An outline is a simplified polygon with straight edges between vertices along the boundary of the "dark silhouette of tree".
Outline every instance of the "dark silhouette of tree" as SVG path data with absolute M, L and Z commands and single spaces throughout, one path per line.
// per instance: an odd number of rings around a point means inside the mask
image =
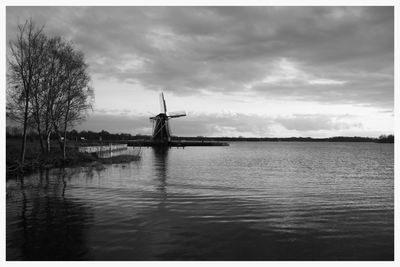
M 381 143 L 394 143 L 394 135 L 380 135 L 378 139 L 378 142 Z
M 61 75 L 62 81 L 59 85 L 60 96 L 58 100 L 59 112 L 58 120 L 53 120 L 54 129 L 59 136 L 63 141 L 61 147 L 64 159 L 66 155 L 67 128 L 73 126 L 85 118 L 86 111 L 91 108 L 91 105 L 93 97 L 93 91 L 89 86 L 90 78 L 87 69 L 87 65 L 84 60 L 84 55 L 80 52 L 74 49 L 74 48 L 71 44 L 67 43 L 63 47 L 59 54 L 60 63 L 63 71 Z
M 7 106 L 7 117 L 23 124 L 23 136 L 21 156 L 21 162 L 23 163 L 25 155 L 27 128 L 34 127 L 37 131 L 42 152 L 50 152 L 50 139 L 52 131 L 56 133 L 65 160 L 67 136 L 67 129 L 82 121 L 86 115 L 86 111 L 91 108 L 93 97 L 93 91 L 89 85 L 90 77 L 87 70 L 88 66 L 85 62 L 83 53 L 75 49 L 73 45 L 59 37 L 48 38 L 43 32 L 43 27 L 37 30 L 31 19 L 23 25 L 18 26 L 19 32 L 16 40 L 10 43 L 11 56 L 9 63 Z M 44 137 L 47 141 L 45 150 Z
M 8 59 L 9 66 L 8 79 L 7 117 L 22 124 L 23 132 L 20 160 L 22 164 L 25 158 L 26 142 L 27 132 L 31 117 L 30 103 L 32 95 L 39 85 L 44 65 L 42 59 L 45 52 L 46 37 L 42 32 L 43 28 L 37 29 L 32 20 L 28 20 L 22 25 L 18 25 L 18 33 L 16 39 L 10 42 L 10 52 L 11 56 Z

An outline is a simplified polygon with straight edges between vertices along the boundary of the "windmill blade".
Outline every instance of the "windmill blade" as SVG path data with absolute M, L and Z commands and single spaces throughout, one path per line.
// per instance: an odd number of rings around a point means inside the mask
M 171 112 L 167 113 L 167 116 L 170 118 L 174 118 L 186 116 L 186 112 L 184 111 L 178 111 L 176 112 Z
M 160 107 L 161 113 L 162 113 L 166 114 L 167 110 L 166 104 L 163 93 L 162 91 L 160 94 Z

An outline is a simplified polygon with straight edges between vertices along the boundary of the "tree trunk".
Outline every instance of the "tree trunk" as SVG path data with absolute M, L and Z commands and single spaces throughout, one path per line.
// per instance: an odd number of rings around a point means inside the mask
M 68 121 L 69 112 L 70 108 L 70 90 L 68 90 L 68 98 L 66 110 L 64 122 L 64 135 L 63 154 L 63 158 L 65 161 L 66 155 L 66 136 Z
M 23 128 L 23 135 L 21 151 L 20 158 L 20 162 L 24 164 L 26 146 L 26 139 L 27 127 L 29 105 L 29 98 L 28 94 L 26 94 L 25 107 L 24 119 Z
M 51 124 L 49 122 L 49 112 L 47 109 L 47 114 L 45 115 L 44 122 L 45 129 L 44 129 L 46 136 L 46 152 L 49 153 L 50 153 L 51 147 L 50 139 L 51 135 Z
M 35 94 L 34 92 L 34 106 L 35 104 L 34 113 L 35 119 L 37 131 L 38 132 L 40 144 L 42 154 L 43 153 L 45 153 L 45 149 L 44 146 L 42 133 L 41 129 L 41 125 L 40 110 L 39 111 L 40 104 L 38 98 L 38 93 L 37 90 Z
M 58 137 L 58 141 L 60 148 L 61 151 L 65 150 L 64 149 L 63 143 L 61 139 L 62 139 L 62 137 L 59 132 L 58 128 L 54 123 L 54 129 Z
M 67 159 L 66 158 L 66 140 L 67 142 L 66 134 L 66 130 L 64 130 L 64 134 L 63 147 L 63 160 Z
M 43 142 L 43 138 L 40 127 L 37 128 L 37 129 L 39 137 L 40 145 L 42 154 L 43 153 L 45 153 L 44 143 Z
M 47 138 L 46 149 L 48 153 L 50 153 L 51 147 L 50 140 L 51 134 L 50 130 L 47 134 Z

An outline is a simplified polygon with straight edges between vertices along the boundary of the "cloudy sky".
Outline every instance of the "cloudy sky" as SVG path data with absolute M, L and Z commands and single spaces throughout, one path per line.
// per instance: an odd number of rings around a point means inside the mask
M 394 132 L 394 7 L 6 7 L 6 41 L 15 38 L 17 24 L 30 17 L 39 25 L 45 24 L 45 31 L 50 35 L 59 35 L 72 42 L 85 54 L 95 92 L 95 105 L 86 122 L 79 126 L 77 130 L 86 130 L 151 134 L 151 125 L 148 117 L 160 112 L 158 93 L 164 91 L 168 111 L 185 110 L 189 116 L 171 120 L 172 134 L 182 136 L 264 136 L 273 137 L 300 136 L 325 137 L 342 135 L 349 136 L 376 136 Z

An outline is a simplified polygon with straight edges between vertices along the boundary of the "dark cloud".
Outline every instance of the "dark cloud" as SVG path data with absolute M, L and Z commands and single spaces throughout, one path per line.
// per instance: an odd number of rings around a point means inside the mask
M 40 24 L 46 23 L 46 30 L 52 34 L 59 34 L 71 40 L 85 52 L 94 76 L 102 78 L 113 78 L 119 81 L 140 84 L 145 88 L 155 90 L 166 88 L 176 94 L 198 94 L 203 90 L 226 93 L 247 91 L 267 97 L 286 98 L 309 101 L 359 104 L 393 108 L 394 78 L 394 7 L 389 7 L 7 7 L 7 39 L 12 39 L 17 20 L 30 16 Z M 285 60 L 292 76 L 285 74 L 286 69 L 279 64 Z

